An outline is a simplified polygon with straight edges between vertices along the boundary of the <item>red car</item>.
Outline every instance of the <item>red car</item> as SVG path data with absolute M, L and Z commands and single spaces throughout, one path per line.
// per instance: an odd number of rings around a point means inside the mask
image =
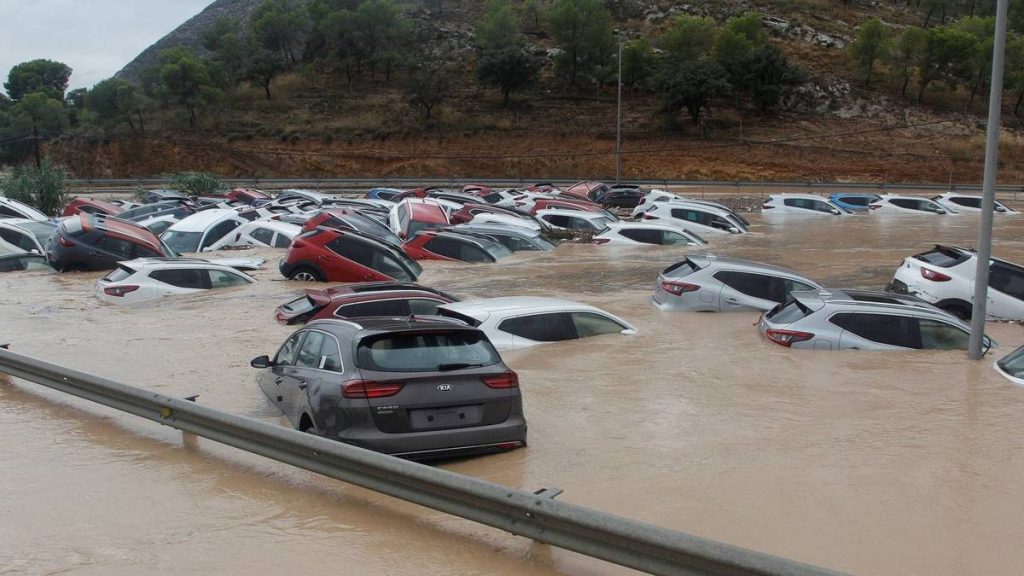
M 417 260 L 441 260 L 471 262 L 494 262 L 501 258 L 513 254 L 510 250 L 492 238 L 483 235 L 460 233 L 445 231 L 430 230 L 421 232 L 402 245 L 408 255 Z
M 303 296 L 276 308 L 276 318 L 279 323 L 289 325 L 304 323 L 314 320 L 339 317 L 344 318 L 376 316 L 387 316 L 434 315 L 439 305 L 459 301 L 456 297 L 441 291 L 414 283 L 400 282 L 366 282 L 328 288 L 324 290 L 306 290 Z
M 64 209 L 62 213 L 64 217 L 76 215 L 83 212 L 91 214 L 96 214 L 116 216 L 124 211 L 121 207 L 105 201 L 86 198 L 74 198 Z
M 236 188 L 228 192 L 226 196 L 228 200 L 251 205 L 261 204 L 273 200 L 270 196 L 260 190 L 248 188 Z
M 402 243 L 398 236 L 385 225 L 353 208 L 344 207 L 320 209 L 316 214 L 305 221 L 302 225 L 302 231 L 306 232 L 322 226 L 346 230 L 351 230 L 363 233 L 398 246 Z
M 423 268 L 399 248 L 375 238 L 357 232 L 321 227 L 314 230 L 302 233 L 295 237 L 285 257 L 280 261 L 279 270 L 286 278 L 303 281 L 335 281 L 339 282 L 382 281 L 416 281 Z
M 499 214 L 517 218 L 522 218 L 523 214 L 518 212 L 486 204 L 465 204 L 462 208 L 452 213 L 450 219 L 452 224 L 461 224 L 470 222 L 477 214 L 486 213 Z
M 563 191 L 562 194 L 578 197 L 585 200 L 592 201 L 598 195 L 608 190 L 608 186 L 604 183 L 592 181 L 584 181 L 573 185 Z
M 450 224 L 449 220 L 443 208 L 435 204 L 409 201 L 411 202 L 400 202 L 389 215 L 389 226 L 396 231 L 398 236 L 404 240 L 412 237 L 422 230 L 441 228 Z
M 567 198 L 549 199 L 545 199 L 541 198 L 536 200 L 530 211 L 533 216 L 540 210 L 551 208 L 600 212 L 604 210 L 600 205 L 587 201 Z
M 472 194 L 480 196 L 485 196 L 489 194 L 494 191 L 490 187 L 480 184 L 469 184 L 462 187 L 462 192 L 466 194 Z

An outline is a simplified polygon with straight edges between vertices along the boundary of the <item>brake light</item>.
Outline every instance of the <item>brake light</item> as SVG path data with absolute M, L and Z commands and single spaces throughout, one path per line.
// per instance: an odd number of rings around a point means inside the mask
M 643 214 L 643 219 L 646 220 L 655 220 L 660 219 L 656 216 L 654 216 L 648 213 L 644 213 L 646 214 Z
M 644 198 L 641 198 L 638 204 L 638 205 L 642 205 L 642 204 L 646 203 L 646 197 L 642 197 Z
M 763 204 L 762 209 L 773 209 L 776 207 L 768 203 L 764 203 L 766 204 Z
M 399 392 L 405 384 L 402 382 L 379 382 L 367 380 L 357 379 L 348 381 L 341 383 L 341 391 L 344 398 L 379 398 L 393 396 Z
M 765 333 L 768 339 L 778 344 L 788 347 L 795 343 L 809 340 L 814 337 L 813 333 L 788 330 L 770 329 Z
M 519 388 L 518 374 L 511 370 L 510 371 L 497 375 L 482 376 L 480 380 L 490 388 L 498 389 Z
M 122 297 L 129 293 L 133 292 L 139 289 L 139 286 L 133 285 L 124 285 L 122 286 L 116 286 L 108 287 L 104 288 L 104 293 L 108 295 L 118 297 Z
M 611 241 L 611 239 L 607 238 L 593 238 L 592 241 L 595 244 L 602 245 L 600 244 L 605 244 Z
M 522 446 L 522 442 L 518 441 L 513 441 L 509 442 L 505 442 L 497 444 L 497 448 L 506 450 L 510 450 L 518 448 Z
M 661 288 L 667 292 L 676 295 L 680 295 L 684 293 L 697 291 L 701 286 L 692 284 L 680 282 L 674 282 L 666 280 L 661 282 Z
M 951 277 L 941 273 L 923 267 L 920 268 L 921 276 L 925 279 L 936 282 L 943 282 L 951 280 Z
M 65 247 L 72 247 L 75 245 L 74 244 L 63 236 L 58 236 L 58 240 L 60 244 L 61 245 Z

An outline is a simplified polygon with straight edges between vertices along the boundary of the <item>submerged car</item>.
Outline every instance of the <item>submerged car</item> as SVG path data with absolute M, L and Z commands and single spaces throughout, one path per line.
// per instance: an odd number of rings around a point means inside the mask
M 307 289 L 303 296 L 277 307 L 276 318 L 279 323 L 288 325 L 304 323 L 313 320 L 336 317 L 345 318 L 353 317 L 386 316 L 435 315 L 439 305 L 460 300 L 446 292 L 409 282 L 363 282 L 319 290 Z
M 4 254 L 0 254 L 0 272 L 26 271 L 37 270 L 52 270 L 45 256 L 41 254 L 20 252 L 22 253 Z
M 308 231 L 321 226 L 355 231 L 372 236 L 396 246 L 402 245 L 399 237 L 383 223 L 364 214 L 361 210 L 349 207 L 333 207 L 320 210 L 302 223 L 302 231 Z
M 357 282 L 364 281 L 401 281 L 414 282 L 422 271 L 422 267 L 399 248 L 373 237 L 355 232 L 322 227 L 303 233 L 295 237 L 285 257 L 280 260 L 279 269 L 282 275 L 292 280 L 307 281 Z
M 624 222 L 613 222 L 602 232 L 592 238 L 594 244 L 629 245 L 702 245 L 708 243 L 703 238 L 687 230 L 659 224 Z
M 414 459 L 453 457 L 515 449 L 526 445 L 527 431 L 517 373 L 508 368 L 482 331 L 451 320 L 436 318 L 364 318 L 357 321 L 316 320 L 290 336 L 273 357 L 261 356 L 250 363 L 257 371 L 256 382 L 268 399 L 284 414 L 295 429 L 383 453 Z
M 938 196 L 932 197 L 931 200 L 953 211 L 969 213 L 981 213 L 983 197 L 978 195 L 968 195 L 949 192 Z M 997 213 L 1016 213 L 1017 211 L 998 201 L 994 201 L 993 210 Z
M 855 212 L 859 211 L 861 212 L 868 211 L 870 204 L 881 199 L 880 195 L 867 193 L 836 193 L 829 196 L 829 201 L 837 205 L 842 208 Z
M 435 230 L 421 231 L 416 236 L 404 243 L 402 247 L 409 256 L 417 260 L 440 260 L 470 262 L 495 262 L 499 259 L 511 255 L 512 251 L 499 242 L 487 236 L 477 234 Z
M 462 224 L 442 229 L 455 232 L 482 235 L 493 239 L 500 243 L 513 252 L 518 251 L 548 251 L 553 249 L 554 245 L 545 238 L 539 231 L 517 226 L 505 226 L 500 224 L 472 222 L 468 224 Z
M 40 254 L 45 254 L 45 248 L 58 225 L 54 222 L 17 218 L 0 219 L 0 253 L 29 252 Z
M 254 279 L 230 266 L 196 258 L 144 258 L 118 263 L 116 269 L 97 281 L 96 292 L 99 300 L 120 304 L 143 302 L 173 295 L 187 294 L 206 290 L 254 284 Z
M 271 220 L 256 220 L 243 225 L 238 228 L 218 244 L 220 248 L 253 246 L 282 248 L 286 248 L 290 246 L 293 238 L 303 231 L 298 225 Z
M 659 308 L 665 310 L 681 310 L 699 312 L 727 312 L 731 311 L 768 310 L 788 300 L 793 291 L 804 291 L 822 288 L 817 283 L 788 269 L 752 261 L 716 257 L 712 255 L 692 255 L 664 269 L 656 280 L 652 302 Z
M 957 350 L 967 349 L 970 336 L 970 325 L 920 300 L 906 295 L 861 291 L 814 290 L 794 292 L 791 299 L 762 315 L 757 327 L 768 340 L 786 347 L 820 350 L 876 350 L 909 349 Z M 986 336 L 983 341 L 986 351 L 994 343 Z
M 139 258 L 176 257 L 177 253 L 146 228 L 136 223 L 102 215 L 84 213 L 62 220 L 54 234 L 50 237 L 46 251 L 51 266 L 58 271 L 76 271 L 109 270 L 116 267 L 117 262 Z
M 1018 385 L 1024 385 L 1024 346 L 1021 346 L 999 360 L 994 365 L 995 370 L 1012 382 Z
M 652 220 L 686 229 L 704 236 L 727 233 L 736 234 L 749 233 L 748 225 L 743 219 L 730 210 L 721 208 L 711 203 L 695 202 L 687 200 L 670 200 L 666 202 L 653 202 L 642 214 L 642 220 Z
M 449 216 L 445 209 L 434 200 L 430 199 L 406 199 L 394 206 L 389 213 L 388 222 L 389 227 L 403 240 L 412 238 L 420 231 L 444 227 L 450 224 Z
M 484 331 L 498 350 L 515 350 L 546 343 L 611 334 L 634 335 L 638 331 L 625 321 L 598 308 L 570 300 L 542 297 L 501 297 L 466 301 L 443 305 L 438 308 L 439 315 L 463 321 Z
M 179 253 L 194 253 L 210 251 L 217 249 L 228 243 L 230 238 L 229 233 L 249 222 L 240 216 L 235 209 L 216 208 L 197 212 L 183 219 L 169 227 L 161 234 L 161 238 L 166 244 Z
M 40 221 L 44 221 L 49 219 L 46 215 L 32 207 L 16 200 L 0 196 L 0 219 L 13 218 L 27 219 Z
M 768 196 L 761 209 L 767 214 L 783 214 L 829 216 L 840 216 L 852 214 L 851 211 L 832 202 L 814 195 L 804 194 L 777 194 Z
M 62 214 L 63 217 L 73 216 L 83 212 L 116 216 L 125 211 L 121 207 L 105 201 L 88 198 L 75 198 L 64 207 Z
M 870 204 L 868 209 L 874 214 L 915 215 L 949 215 L 958 214 L 957 210 L 942 205 L 929 199 L 911 196 L 883 195 L 880 199 Z
M 932 249 L 906 258 L 894 274 L 890 289 L 896 292 L 913 295 L 963 319 L 969 319 L 972 314 L 973 293 L 977 266 L 977 253 L 972 250 L 953 246 L 937 245 Z M 1024 267 L 993 257 L 989 265 L 989 273 L 986 312 L 991 318 L 1011 320 L 1024 320 Z
M 597 234 L 603 231 L 613 220 L 600 212 L 549 208 L 537 212 L 535 217 L 553 228 L 558 229 Z

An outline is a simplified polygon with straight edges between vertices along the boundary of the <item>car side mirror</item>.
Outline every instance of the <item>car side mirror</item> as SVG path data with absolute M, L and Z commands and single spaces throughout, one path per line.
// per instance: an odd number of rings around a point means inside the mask
M 636 335 L 637 331 L 633 329 L 625 329 L 620 332 L 620 334 L 629 336 Z
M 938 214 L 947 214 L 947 211 L 943 209 L 939 208 L 941 209 L 937 209 L 936 212 Z
M 204 252 L 209 252 L 213 251 L 213 248 L 210 246 L 205 246 L 207 247 L 204 247 L 199 251 Z
M 253 368 L 264 369 L 273 365 L 273 364 L 268 355 L 264 355 L 258 357 L 251 360 L 250 364 Z
M 837 209 L 833 208 L 832 210 L 831 208 L 831 213 L 834 215 L 839 215 L 842 213 Z
M 987 336 L 983 336 L 982 348 L 983 346 L 982 354 L 983 356 L 988 353 L 991 348 L 997 344 L 991 339 Z
M 29 253 L 36 254 L 41 254 L 39 250 L 34 248 L 30 250 Z
M 736 234 L 740 233 L 740 231 L 737 227 L 733 226 L 731 227 L 729 227 L 728 230 L 731 233 Z

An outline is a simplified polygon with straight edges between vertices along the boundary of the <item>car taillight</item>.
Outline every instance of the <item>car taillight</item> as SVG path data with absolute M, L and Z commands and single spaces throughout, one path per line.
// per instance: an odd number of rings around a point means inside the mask
M 648 220 L 655 220 L 660 219 L 657 217 L 647 213 L 643 214 L 643 219 Z
M 776 207 L 765 202 L 765 204 L 763 204 L 762 209 L 773 209 Z
M 676 295 L 680 295 L 687 292 L 693 292 L 699 290 L 701 286 L 692 284 L 680 282 L 666 281 L 661 281 L 661 288 L 667 292 Z
M 497 389 L 517 388 L 519 384 L 518 375 L 512 370 L 498 375 L 490 375 L 481 377 L 481 381 L 489 387 Z
M 936 282 L 943 282 L 951 280 L 951 277 L 941 273 L 923 267 L 920 268 L 921 276 L 925 279 Z
M 611 239 L 607 238 L 593 238 L 592 241 L 595 244 L 605 244 L 611 241 Z
M 813 333 L 788 330 L 770 329 L 765 333 L 768 339 L 778 344 L 788 347 L 795 343 L 809 340 L 814 337 Z
M 104 288 L 104 293 L 108 295 L 118 297 L 122 297 L 128 293 L 133 292 L 139 289 L 139 286 L 133 285 L 125 285 L 123 286 L 116 286 L 108 287 Z
M 393 396 L 399 392 L 405 384 L 402 382 L 379 382 L 367 380 L 357 379 L 348 381 L 341 383 L 341 391 L 344 398 L 379 398 Z
M 642 204 L 646 203 L 646 197 L 642 198 L 641 198 L 638 204 L 638 205 L 642 205 Z
M 62 236 L 58 236 L 58 240 L 60 244 L 61 245 L 65 247 L 72 247 L 75 245 L 70 241 Z

